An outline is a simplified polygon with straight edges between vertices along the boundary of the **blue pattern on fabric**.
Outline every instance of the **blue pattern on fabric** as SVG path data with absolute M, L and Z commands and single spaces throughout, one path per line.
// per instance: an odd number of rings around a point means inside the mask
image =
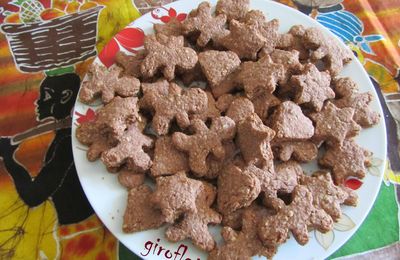
M 362 34 L 364 30 L 362 21 L 358 17 L 351 13 L 343 10 L 329 12 L 325 13 L 321 13 L 317 15 L 316 20 L 345 42 L 350 42 L 359 46 L 361 50 L 369 54 L 374 55 L 375 54 L 370 46 L 370 42 L 377 42 L 385 38 L 381 35 L 367 35 L 363 36 Z

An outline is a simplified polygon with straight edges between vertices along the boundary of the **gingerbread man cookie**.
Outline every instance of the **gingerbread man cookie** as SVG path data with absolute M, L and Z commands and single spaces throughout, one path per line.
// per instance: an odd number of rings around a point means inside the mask
M 251 10 L 245 15 L 244 22 L 252 27 L 254 26 L 259 34 L 263 37 L 264 43 L 262 50 L 265 53 L 270 53 L 274 50 L 277 43 L 280 37 L 278 32 L 279 26 L 279 19 L 274 19 L 268 22 L 262 11 L 257 10 Z
M 235 122 L 228 117 L 218 117 L 213 119 L 210 128 L 202 121 L 197 119 L 193 120 L 192 125 L 194 132 L 193 136 L 178 132 L 174 133 L 172 137 L 173 143 L 177 148 L 189 154 L 189 163 L 191 170 L 200 176 L 207 174 L 209 168 L 206 162 L 207 156 L 211 153 L 217 158 L 222 160 L 225 156 L 225 150 L 222 143 L 224 141 L 232 140 L 236 133 L 236 129 Z
M 188 238 L 193 241 L 194 245 L 205 251 L 209 251 L 213 250 L 216 244 L 208 229 L 208 225 L 221 223 L 222 216 L 210 207 L 216 198 L 216 189 L 211 184 L 203 182 L 202 184 L 202 188 L 196 199 L 197 213 L 186 213 L 182 220 L 169 227 L 166 231 L 166 238 L 172 242 L 177 242 Z
M 142 75 L 140 69 L 141 64 L 144 59 L 146 56 L 146 51 L 142 50 L 141 50 L 133 55 L 128 55 L 121 51 L 117 52 L 116 56 L 115 57 L 115 62 L 124 69 L 124 74 L 134 76 L 132 77 L 140 78 Z
M 89 146 L 87 157 L 89 161 L 94 161 L 98 159 L 103 152 L 113 147 L 117 144 L 117 138 L 122 135 L 127 127 L 135 122 L 139 123 L 140 118 L 137 105 L 138 99 L 135 97 L 123 98 L 119 97 L 115 97 L 112 101 L 96 111 L 96 117 L 94 121 L 85 122 L 79 126 L 76 131 L 76 138 L 83 144 Z
M 170 81 L 174 79 L 176 67 L 186 70 L 194 68 L 198 60 L 197 53 L 192 49 L 184 46 L 184 37 L 182 36 L 174 37 L 176 36 L 168 36 L 161 34 L 156 36 L 154 35 L 146 36 L 144 44 L 145 49 L 148 53 L 141 64 L 141 72 L 143 76 L 149 78 L 155 76 L 156 73 L 160 68 L 165 78 Z
M 144 150 L 144 148 L 151 148 L 153 145 L 153 140 L 149 137 L 145 135 L 140 131 L 136 125 L 130 125 L 124 134 L 117 138 L 119 142 L 117 146 L 106 151 L 101 154 L 101 159 L 106 166 L 112 168 L 116 168 L 121 166 L 126 163 L 129 169 L 135 170 L 139 172 L 143 172 L 147 170 L 151 167 L 152 162 L 150 157 Z
M 206 90 L 207 100 L 207 106 L 206 110 L 202 113 L 197 114 L 193 114 L 190 118 L 191 120 L 194 119 L 199 119 L 203 121 L 207 121 L 208 119 L 212 119 L 220 116 L 221 112 L 217 107 L 216 101 L 214 98 L 214 97 L 211 92 L 207 91 Z
M 264 256 L 270 259 L 276 253 L 276 247 L 272 246 L 270 247 L 264 246 L 258 237 L 258 227 L 266 217 L 271 216 L 273 213 L 265 208 L 256 205 L 252 205 L 244 210 L 243 214 L 242 227 L 241 231 L 236 231 L 229 227 L 224 227 L 221 232 L 225 242 L 222 246 L 212 251 L 209 256 L 209 260 L 230 259 L 250 259 L 254 256 Z
M 165 80 L 154 83 L 149 83 L 142 86 L 144 95 L 140 101 L 140 107 L 152 111 L 154 115 L 153 117 L 152 126 L 156 133 L 160 135 L 164 135 L 168 133 L 172 119 L 176 119 L 177 123 L 181 128 L 187 128 L 190 124 L 189 115 L 196 114 L 196 113 L 200 114 L 206 111 L 208 98 L 206 93 L 199 88 L 191 88 L 186 90 L 174 83 L 169 83 Z
M 278 214 L 265 217 L 261 222 L 258 234 L 260 238 L 265 246 L 274 247 L 278 246 L 288 240 L 290 230 L 294 237 L 299 244 L 304 245 L 309 241 L 308 228 L 314 228 L 323 233 L 330 231 L 333 227 L 333 223 L 332 219 L 324 210 L 316 208 L 313 204 L 313 199 L 312 194 L 305 186 L 298 185 L 294 190 L 292 196 L 292 201 L 289 205 L 285 205 L 282 201 L 276 208 Z
M 183 24 L 184 28 L 184 33 L 187 35 L 191 33 L 199 32 L 200 34 L 197 40 L 197 44 L 201 47 L 205 47 L 211 40 L 214 42 L 218 42 L 222 37 L 226 36 L 229 32 L 225 27 L 225 25 L 227 18 L 225 14 L 220 14 L 215 17 L 212 16 L 211 11 L 211 7 L 210 3 L 206 2 L 202 2 L 194 12 L 185 20 Z
M 104 103 L 109 103 L 115 96 L 128 97 L 137 95 L 140 89 L 140 81 L 136 78 L 132 76 L 127 75 L 121 76 L 122 70 L 119 66 L 115 65 L 108 69 L 102 65 L 97 63 L 93 63 L 89 69 L 88 75 L 89 79 L 83 82 L 81 89 L 79 93 L 79 99 L 84 103 L 91 104 L 99 95 Z
M 234 120 L 236 124 L 240 124 L 239 123 L 255 113 L 255 111 L 253 103 L 248 99 L 244 97 L 237 97 L 237 98 L 233 100 L 225 114 L 227 116 Z
M 90 161 L 94 161 L 100 158 L 101 154 L 105 151 L 111 148 L 116 145 L 116 141 L 111 138 L 109 138 L 106 134 L 102 134 L 99 130 L 99 125 L 95 122 L 86 122 L 78 126 L 76 130 L 76 137 L 79 142 L 89 147 L 87 154 L 87 159 Z

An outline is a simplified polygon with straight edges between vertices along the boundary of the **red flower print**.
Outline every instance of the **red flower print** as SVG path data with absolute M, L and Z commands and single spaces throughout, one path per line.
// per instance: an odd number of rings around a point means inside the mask
M 138 28 L 126 28 L 121 31 L 113 38 L 110 41 L 103 49 L 98 56 L 102 63 L 107 67 L 109 67 L 114 64 L 115 58 L 116 53 L 120 50 L 119 44 L 125 49 L 130 52 L 134 53 L 138 52 L 134 49 L 140 47 L 144 45 L 144 41 L 145 35 L 142 29 Z
M 361 182 L 361 181 L 357 179 L 351 178 L 352 179 L 347 179 L 345 182 L 345 186 L 353 190 L 357 190 L 358 189 L 362 186 L 363 182 Z
M 43 6 L 45 8 L 51 8 L 52 6 L 52 1 L 50 0 L 39 0 L 39 1 Z
M 172 18 L 168 16 L 164 16 L 159 19 L 164 23 L 168 23 L 171 19 Z
M 119 50 L 120 49 L 118 44 L 114 37 L 112 38 L 110 42 L 104 46 L 103 50 L 100 52 L 99 56 L 98 56 L 101 62 L 107 67 L 109 67 L 114 64 L 115 55 Z
M 116 35 L 115 38 L 124 48 L 129 49 L 136 48 L 140 47 L 144 45 L 144 41 L 145 35 L 142 29 L 138 28 L 125 28 Z
M 87 113 L 83 114 L 82 114 L 76 111 L 75 114 L 76 115 L 78 116 L 77 123 L 80 124 L 84 123 L 85 122 L 90 122 L 95 120 L 96 116 L 96 114 L 94 110 L 90 108 L 85 112 Z
M 183 13 L 179 13 L 181 14 L 178 14 L 176 18 L 177 18 L 177 20 L 182 22 L 183 21 L 186 19 L 187 15 L 188 14 Z
M 186 19 L 187 15 L 188 14 L 183 13 L 177 14 L 176 10 L 173 8 L 168 9 L 164 7 L 159 7 L 161 8 L 154 9 L 151 13 L 151 14 L 154 19 L 162 21 L 163 23 L 167 23 L 172 19 L 174 18 L 178 20 L 178 21 L 182 21 Z
M 175 9 L 171 8 L 168 10 L 168 13 L 169 17 L 176 17 L 177 15 L 177 13 Z

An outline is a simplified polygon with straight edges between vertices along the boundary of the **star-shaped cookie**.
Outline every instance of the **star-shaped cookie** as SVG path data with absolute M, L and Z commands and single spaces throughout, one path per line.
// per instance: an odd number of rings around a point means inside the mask
M 343 108 L 339 108 L 330 102 L 327 103 L 320 112 L 309 114 L 310 118 L 315 122 L 315 138 L 320 141 L 326 141 L 332 145 L 341 145 L 346 138 L 350 138 L 356 136 L 362 128 L 353 120 L 354 109 L 350 107 Z
M 154 208 L 151 202 L 151 198 L 153 193 L 150 187 L 144 184 L 129 190 L 126 210 L 125 210 L 122 229 L 125 233 L 130 233 L 152 229 L 156 229 L 160 227 L 164 222 L 164 217 L 159 209 Z
M 250 5 L 250 0 L 221 0 L 217 2 L 216 9 L 216 14 L 225 14 L 227 17 L 228 21 L 230 21 L 234 19 L 236 20 L 240 20 L 245 17 L 245 16 L 249 9 Z
M 332 101 L 337 107 L 341 108 L 350 107 L 354 109 L 354 115 L 353 119 L 362 127 L 370 127 L 378 123 L 380 119 L 380 115 L 376 112 L 371 110 L 370 106 L 369 106 L 373 99 L 372 93 L 370 92 L 359 93 L 357 84 L 349 78 L 339 78 L 334 81 L 334 89 L 337 94 L 340 98 Z
M 263 121 L 267 119 L 269 115 L 270 108 L 277 107 L 280 103 L 281 105 L 281 100 L 272 94 L 268 93 L 264 93 L 264 94 L 256 96 L 252 99 L 252 100 L 254 107 L 255 112 Z
M 310 54 L 308 49 L 304 46 L 304 42 L 303 38 L 305 33 L 306 28 L 304 26 L 300 25 L 296 25 L 292 26 L 288 33 L 282 34 L 280 36 L 279 40 L 278 40 L 276 48 L 290 51 L 295 50 L 299 52 L 299 58 L 301 61 L 305 61 L 309 58 Z
M 299 75 L 292 76 L 291 81 L 296 93 L 294 101 L 298 104 L 306 104 L 316 111 L 320 111 L 322 107 L 325 100 L 334 98 L 335 94 L 330 85 L 331 78 L 328 72 L 320 72 L 314 64 L 307 64 L 304 69 L 303 74 Z
M 262 167 L 269 165 L 273 158 L 272 152 L 269 143 L 273 138 L 275 136 L 275 132 L 270 128 L 264 125 L 261 119 L 256 115 L 258 114 L 253 114 L 246 119 L 241 122 L 238 126 L 238 133 L 236 141 L 241 151 L 243 157 L 247 164 L 253 164 L 257 166 Z
M 315 207 L 322 209 L 333 218 L 334 221 L 336 221 L 341 217 L 342 213 L 340 205 L 343 204 L 347 205 L 356 206 L 358 198 L 356 193 L 352 190 L 344 186 L 338 186 L 334 184 L 329 172 L 320 171 L 315 173 L 311 176 L 303 175 L 301 177 L 301 184 L 305 186 L 309 189 L 313 196 L 313 203 Z
M 343 184 L 348 177 L 365 178 L 366 166 L 370 165 L 369 158 L 372 153 L 366 150 L 361 147 L 354 141 L 350 139 L 343 142 L 342 146 L 337 146 L 329 147 L 323 157 L 319 160 L 319 164 L 326 167 L 331 168 L 334 180 L 337 185 Z
M 314 61 L 322 60 L 332 76 L 335 76 L 339 74 L 343 68 L 343 66 L 352 60 L 353 54 L 350 48 L 342 46 L 339 44 L 338 40 L 330 36 L 326 35 L 319 29 L 315 27 L 310 27 L 305 30 L 305 33 L 303 38 L 305 47 L 312 50 L 311 55 L 311 59 Z
M 283 80 L 285 76 L 285 69 L 283 65 L 275 63 L 272 60 L 269 56 L 265 56 L 256 62 L 245 62 L 241 64 L 240 68 L 235 80 L 239 85 L 243 85 L 246 94 L 249 98 L 253 98 L 258 95 L 265 93 L 273 93 L 279 80 Z

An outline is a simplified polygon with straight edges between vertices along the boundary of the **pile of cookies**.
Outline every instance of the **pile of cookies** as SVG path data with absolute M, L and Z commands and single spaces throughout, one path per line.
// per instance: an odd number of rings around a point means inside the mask
M 209 2 L 203 2 L 182 22 L 172 19 L 168 24 L 154 24 L 155 34 L 146 36 L 144 49 L 134 56 L 117 53 L 117 65 L 108 68 L 96 63 L 91 66 L 87 80 L 83 83 L 79 97 L 82 102 L 90 103 L 100 96 L 105 106 L 98 110 L 94 121 L 84 123 L 77 128 L 76 135 L 79 141 L 88 146 L 87 159 L 93 161 L 100 158 L 110 172 L 117 172 L 120 183 L 128 189 L 128 202 L 123 227 L 124 232 L 136 232 L 168 225 L 165 238 L 174 242 L 189 238 L 198 247 L 210 253 L 209 259 L 247 259 L 254 255 L 273 256 L 278 246 L 286 241 L 290 234 L 302 245 L 308 242 L 310 228 L 327 233 L 341 216 L 341 204 L 356 206 L 358 195 L 343 185 L 347 178 L 364 178 L 371 154 L 352 140 L 363 129 L 379 123 L 379 115 L 367 107 L 372 100 L 372 93 L 360 93 L 356 84 L 349 78 L 336 77 L 352 58 L 352 52 L 345 48 L 316 28 L 305 28 L 300 25 L 293 26 L 288 33 L 279 34 L 279 20 L 268 21 L 262 12 L 249 9 L 249 0 L 219 0 L 214 13 Z M 304 174 L 300 164 L 315 160 L 320 151 L 318 162 L 323 169 L 310 176 Z M 218 248 L 207 226 L 221 224 L 225 243 Z M 206 82 L 206 88 L 197 86 L 198 81 Z M 154 187 L 145 183 L 145 179 L 155 183 Z

